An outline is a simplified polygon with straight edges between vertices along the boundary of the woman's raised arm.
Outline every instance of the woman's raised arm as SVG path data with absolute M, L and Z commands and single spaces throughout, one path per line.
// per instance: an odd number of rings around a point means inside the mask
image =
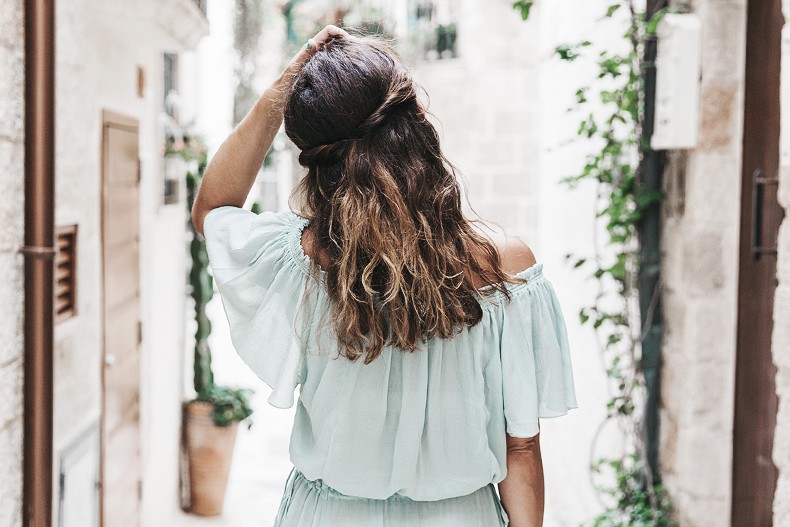
M 203 234 L 203 222 L 209 211 L 215 208 L 228 205 L 242 207 L 265 157 L 282 123 L 285 98 L 293 78 L 311 54 L 318 50 L 328 37 L 337 35 L 348 37 L 346 31 L 331 25 L 326 27 L 304 45 L 284 71 L 260 97 L 253 107 L 225 140 L 212 158 L 205 171 L 199 192 L 192 207 L 192 221 L 197 231 Z

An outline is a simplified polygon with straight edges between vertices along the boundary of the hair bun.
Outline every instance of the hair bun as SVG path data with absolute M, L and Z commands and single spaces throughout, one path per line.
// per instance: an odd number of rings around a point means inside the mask
M 303 166 L 332 165 L 342 160 L 354 139 L 344 139 L 332 143 L 319 145 L 302 150 L 299 155 L 299 163 Z

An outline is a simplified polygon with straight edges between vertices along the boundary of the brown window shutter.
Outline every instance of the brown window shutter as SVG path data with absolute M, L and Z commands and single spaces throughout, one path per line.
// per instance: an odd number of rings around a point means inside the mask
M 54 291 L 55 297 L 54 301 L 55 317 L 57 322 L 70 318 L 76 314 L 76 293 L 77 225 L 71 225 L 57 228 L 57 253 L 55 261 L 55 286 Z

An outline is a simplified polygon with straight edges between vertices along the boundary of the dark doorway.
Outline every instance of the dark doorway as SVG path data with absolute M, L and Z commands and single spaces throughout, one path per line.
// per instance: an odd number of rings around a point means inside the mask
M 733 487 L 732 526 L 768 527 L 772 525 L 772 509 L 778 471 L 772 461 L 777 405 L 775 386 L 776 370 L 772 361 L 771 339 L 774 296 L 776 285 L 776 243 L 783 212 L 777 201 L 777 180 L 779 163 L 781 34 L 783 23 L 781 0 L 750 0 L 748 4 L 741 212 L 740 235 L 737 346 L 733 451 Z

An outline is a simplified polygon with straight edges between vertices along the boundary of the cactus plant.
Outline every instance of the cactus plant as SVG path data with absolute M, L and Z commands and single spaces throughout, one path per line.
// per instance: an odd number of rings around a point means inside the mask
M 238 389 L 216 385 L 212 369 L 212 356 L 208 341 L 212 329 L 211 322 L 206 312 L 206 308 L 214 293 L 212 277 L 209 270 L 208 254 L 205 240 L 196 230 L 189 220 L 186 227 L 190 236 L 189 251 L 191 258 L 191 266 L 188 276 L 191 296 L 194 302 L 194 312 L 197 325 L 194 349 L 193 383 L 197 401 L 207 402 L 213 405 L 212 417 L 216 426 L 225 426 L 248 419 L 252 412 L 248 399 L 253 391 L 246 389 Z M 186 177 L 187 207 L 191 211 L 207 162 L 207 154 L 205 146 L 196 138 L 189 138 L 182 143 L 183 147 L 174 151 L 193 163 L 194 168 L 188 172 Z

